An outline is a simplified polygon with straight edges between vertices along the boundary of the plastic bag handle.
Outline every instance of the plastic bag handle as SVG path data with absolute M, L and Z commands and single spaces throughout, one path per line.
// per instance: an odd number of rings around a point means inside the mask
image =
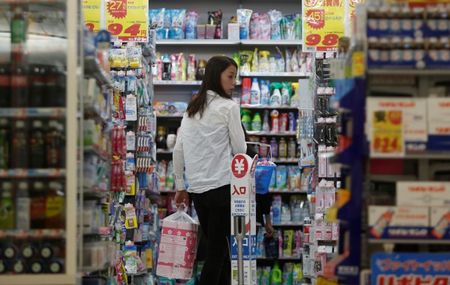
M 259 146 L 260 147 L 262 146 L 267 147 L 268 151 L 268 154 L 267 152 L 266 156 L 268 160 L 268 161 L 272 161 L 272 157 L 271 153 L 272 154 L 271 146 L 272 145 L 263 143 L 257 142 L 246 142 L 246 144 L 255 145 Z

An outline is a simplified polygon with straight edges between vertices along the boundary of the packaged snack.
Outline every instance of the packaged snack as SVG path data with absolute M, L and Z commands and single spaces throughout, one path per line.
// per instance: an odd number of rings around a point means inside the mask
M 240 39 L 249 39 L 250 27 L 250 22 L 253 11 L 249 9 L 238 9 L 237 12 L 238 21 L 240 29 Z
M 187 39 L 196 39 L 197 37 L 197 33 L 196 29 L 198 21 L 198 13 L 194 11 L 189 11 L 186 16 L 185 37 Z
M 280 22 L 282 18 L 282 12 L 281 12 L 277 10 L 272 10 L 268 12 L 269 18 L 270 16 L 271 28 L 271 40 L 281 40 L 281 35 Z
M 168 29 L 166 29 L 165 22 L 165 16 L 166 12 L 165 8 L 160 8 L 162 9 L 153 9 L 149 10 L 149 12 L 150 26 L 154 27 L 156 31 L 156 39 L 160 40 L 161 39 L 167 39 L 168 37 Z
M 185 37 L 184 32 L 185 29 L 186 11 L 185 9 L 173 9 L 168 11 L 170 11 L 171 26 L 169 32 L 169 39 L 177 39 L 177 40 L 186 38 Z
M 208 24 L 210 25 L 214 25 L 215 27 L 214 39 L 221 39 L 222 37 L 222 20 L 223 14 L 221 10 L 216 10 L 218 11 L 209 11 L 208 14 Z

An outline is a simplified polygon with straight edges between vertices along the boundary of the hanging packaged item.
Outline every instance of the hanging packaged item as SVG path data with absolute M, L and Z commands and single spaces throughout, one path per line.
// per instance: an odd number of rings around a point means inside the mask
M 198 223 L 189 216 L 184 210 L 178 209 L 177 212 L 162 220 L 161 239 L 159 247 L 157 270 L 156 274 L 159 276 L 175 279 L 187 280 L 191 278 L 193 271 L 197 248 L 197 241 Z

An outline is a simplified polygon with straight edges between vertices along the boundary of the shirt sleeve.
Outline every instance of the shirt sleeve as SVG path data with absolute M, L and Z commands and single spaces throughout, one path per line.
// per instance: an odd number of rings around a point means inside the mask
M 228 126 L 233 155 L 240 153 L 246 153 L 247 147 L 246 145 L 244 131 L 243 131 L 240 117 L 240 113 L 239 106 L 234 103 L 230 111 L 230 116 Z
M 184 160 L 182 132 L 182 129 L 180 128 L 177 138 L 175 146 L 173 152 L 173 162 L 174 172 L 175 184 L 176 188 L 178 191 L 185 190 L 184 171 L 184 167 L 185 165 Z

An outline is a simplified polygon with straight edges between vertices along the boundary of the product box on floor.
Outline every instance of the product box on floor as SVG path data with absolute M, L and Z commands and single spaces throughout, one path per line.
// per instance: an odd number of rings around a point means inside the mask
M 435 150 L 448 151 L 450 148 L 450 98 L 428 98 L 428 150 Z
M 422 207 L 445 206 L 450 207 L 450 182 L 415 181 L 413 182 L 396 182 L 396 204 L 399 206 L 417 206 Z
M 379 111 L 394 110 L 401 110 L 403 114 L 404 133 L 405 145 L 407 151 L 409 150 L 414 151 L 426 149 L 428 128 L 427 130 L 427 100 L 420 98 L 367 98 L 367 117 L 368 126 L 367 130 L 372 130 L 373 119 Z M 368 135 L 370 140 L 372 135 L 370 132 Z
M 399 207 L 391 206 L 369 206 L 369 218 L 368 222 L 369 228 L 369 235 L 371 238 L 382 239 L 424 239 L 429 238 L 429 207 L 419 207 L 415 206 L 413 207 L 397 206 Z

